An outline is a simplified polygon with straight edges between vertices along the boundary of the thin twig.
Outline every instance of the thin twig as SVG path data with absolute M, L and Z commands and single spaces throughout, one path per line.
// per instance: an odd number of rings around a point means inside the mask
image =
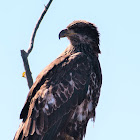
M 33 80 L 31 71 L 30 70 L 28 59 L 28 57 L 32 50 L 33 49 L 34 41 L 36 34 L 37 31 L 42 20 L 44 16 L 48 10 L 53 0 L 50 0 L 46 6 L 45 7 L 42 13 L 37 22 L 32 34 L 28 50 L 27 51 L 21 50 L 21 55 L 23 60 L 26 76 L 28 85 L 29 89 L 30 89 L 33 84 Z
M 46 6 L 45 7 L 41 15 L 38 20 L 38 22 L 37 22 L 32 34 L 29 47 L 27 51 L 27 55 L 30 55 L 28 54 L 32 51 L 34 43 L 35 36 L 41 22 L 48 9 L 50 5 L 53 0 L 50 0 Z

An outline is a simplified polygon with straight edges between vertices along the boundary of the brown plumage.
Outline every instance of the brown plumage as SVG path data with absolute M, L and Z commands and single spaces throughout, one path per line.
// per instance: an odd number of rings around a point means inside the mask
M 95 109 L 97 105 L 100 94 L 100 90 L 102 82 L 102 77 L 100 65 L 98 58 L 98 54 L 100 53 L 99 44 L 99 34 L 95 25 L 91 23 L 85 21 L 79 20 L 81 21 L 75 21 L 68 25 L 67 29 L 61 31 L 58 38 L 66 37 L 70 40 L 70 44 L 62 54 L 55 60 L 44 69 L 38 76 L 35 82 L 31 88 L 24 106 L 19 117 L 23 120 L 18 130 L 15 135 L 14 140 L 82 140 L 86 132 L 86 128 L 89 118 L 95 118 Z

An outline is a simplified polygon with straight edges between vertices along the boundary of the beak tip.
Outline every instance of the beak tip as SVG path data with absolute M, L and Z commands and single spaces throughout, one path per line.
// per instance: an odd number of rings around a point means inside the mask
M 58 38 L 59 36 L 59 40 L 60 39 L 64 37 L 66 37 L 67 33 L 67 29 L 65 29 L 60 32 Z
M 59 40 L 61 39 L 60 35 L 58 36 Z

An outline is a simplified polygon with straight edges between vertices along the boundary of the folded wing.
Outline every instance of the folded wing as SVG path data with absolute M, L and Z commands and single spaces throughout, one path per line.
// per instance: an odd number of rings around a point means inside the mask
M 20 116 L 23 120 L 21 125 L 15 136 L 15 140 L 24 139 L 28 140 L 43 139 L 51 140 L 55 138 L 58 133 L 65 127 L 72 115 L 77 105 L 81 104 L 84 99 L 86 95 L 89 83 L 89 79 L 91 70 L 91 65 L 86 55 L 80 52 L 69 56 L 60 57 L 53 62 L 44 69 L 37 78 L 36 82 L 33 85 L 29 93 L 25 104 Z

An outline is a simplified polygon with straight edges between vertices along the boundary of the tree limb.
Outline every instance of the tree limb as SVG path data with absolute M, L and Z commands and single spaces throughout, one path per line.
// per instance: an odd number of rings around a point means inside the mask
M 41 22 L 48 9 L 50 5 L 53 0 L 50 0 L 46 6 L 45 7 L 42 13 L 37 22 L 32 34 L 30 42 L 30 45 L 27 51 L 27 55 L 30 55 L 28 54 L 32 51 L 34 43 L 35 36 Z
M 30 89 L 33 84 L 33 82 L 32 73 L 31 73 L 28 61 L 28 60 L 27 56 L 28 58 L 27 52 L 26 52 L 23 50 L 21 50 L 21 55 L 23 60 L 25 72 L 26 73 L 26 77 L 29 89 Z
M 23 60 L 25 70 L 28 86 L 30 89 L 33 84 L 33 81 L 32 74 L 30 70 L 28 59 L 28 57 L 32 50 L 33 49 L 34 41 L 36 34 L 37 31 L 42 20 L 44 16 L 48 10 L 50 5 L 52 4 L 50 3 L 54 0 L 50 0 L 46 6 L 45 7 L 42 13 L 37 22 L 32 34 L 28 50 L 27 51 L 21 50 L 21 56 Z

